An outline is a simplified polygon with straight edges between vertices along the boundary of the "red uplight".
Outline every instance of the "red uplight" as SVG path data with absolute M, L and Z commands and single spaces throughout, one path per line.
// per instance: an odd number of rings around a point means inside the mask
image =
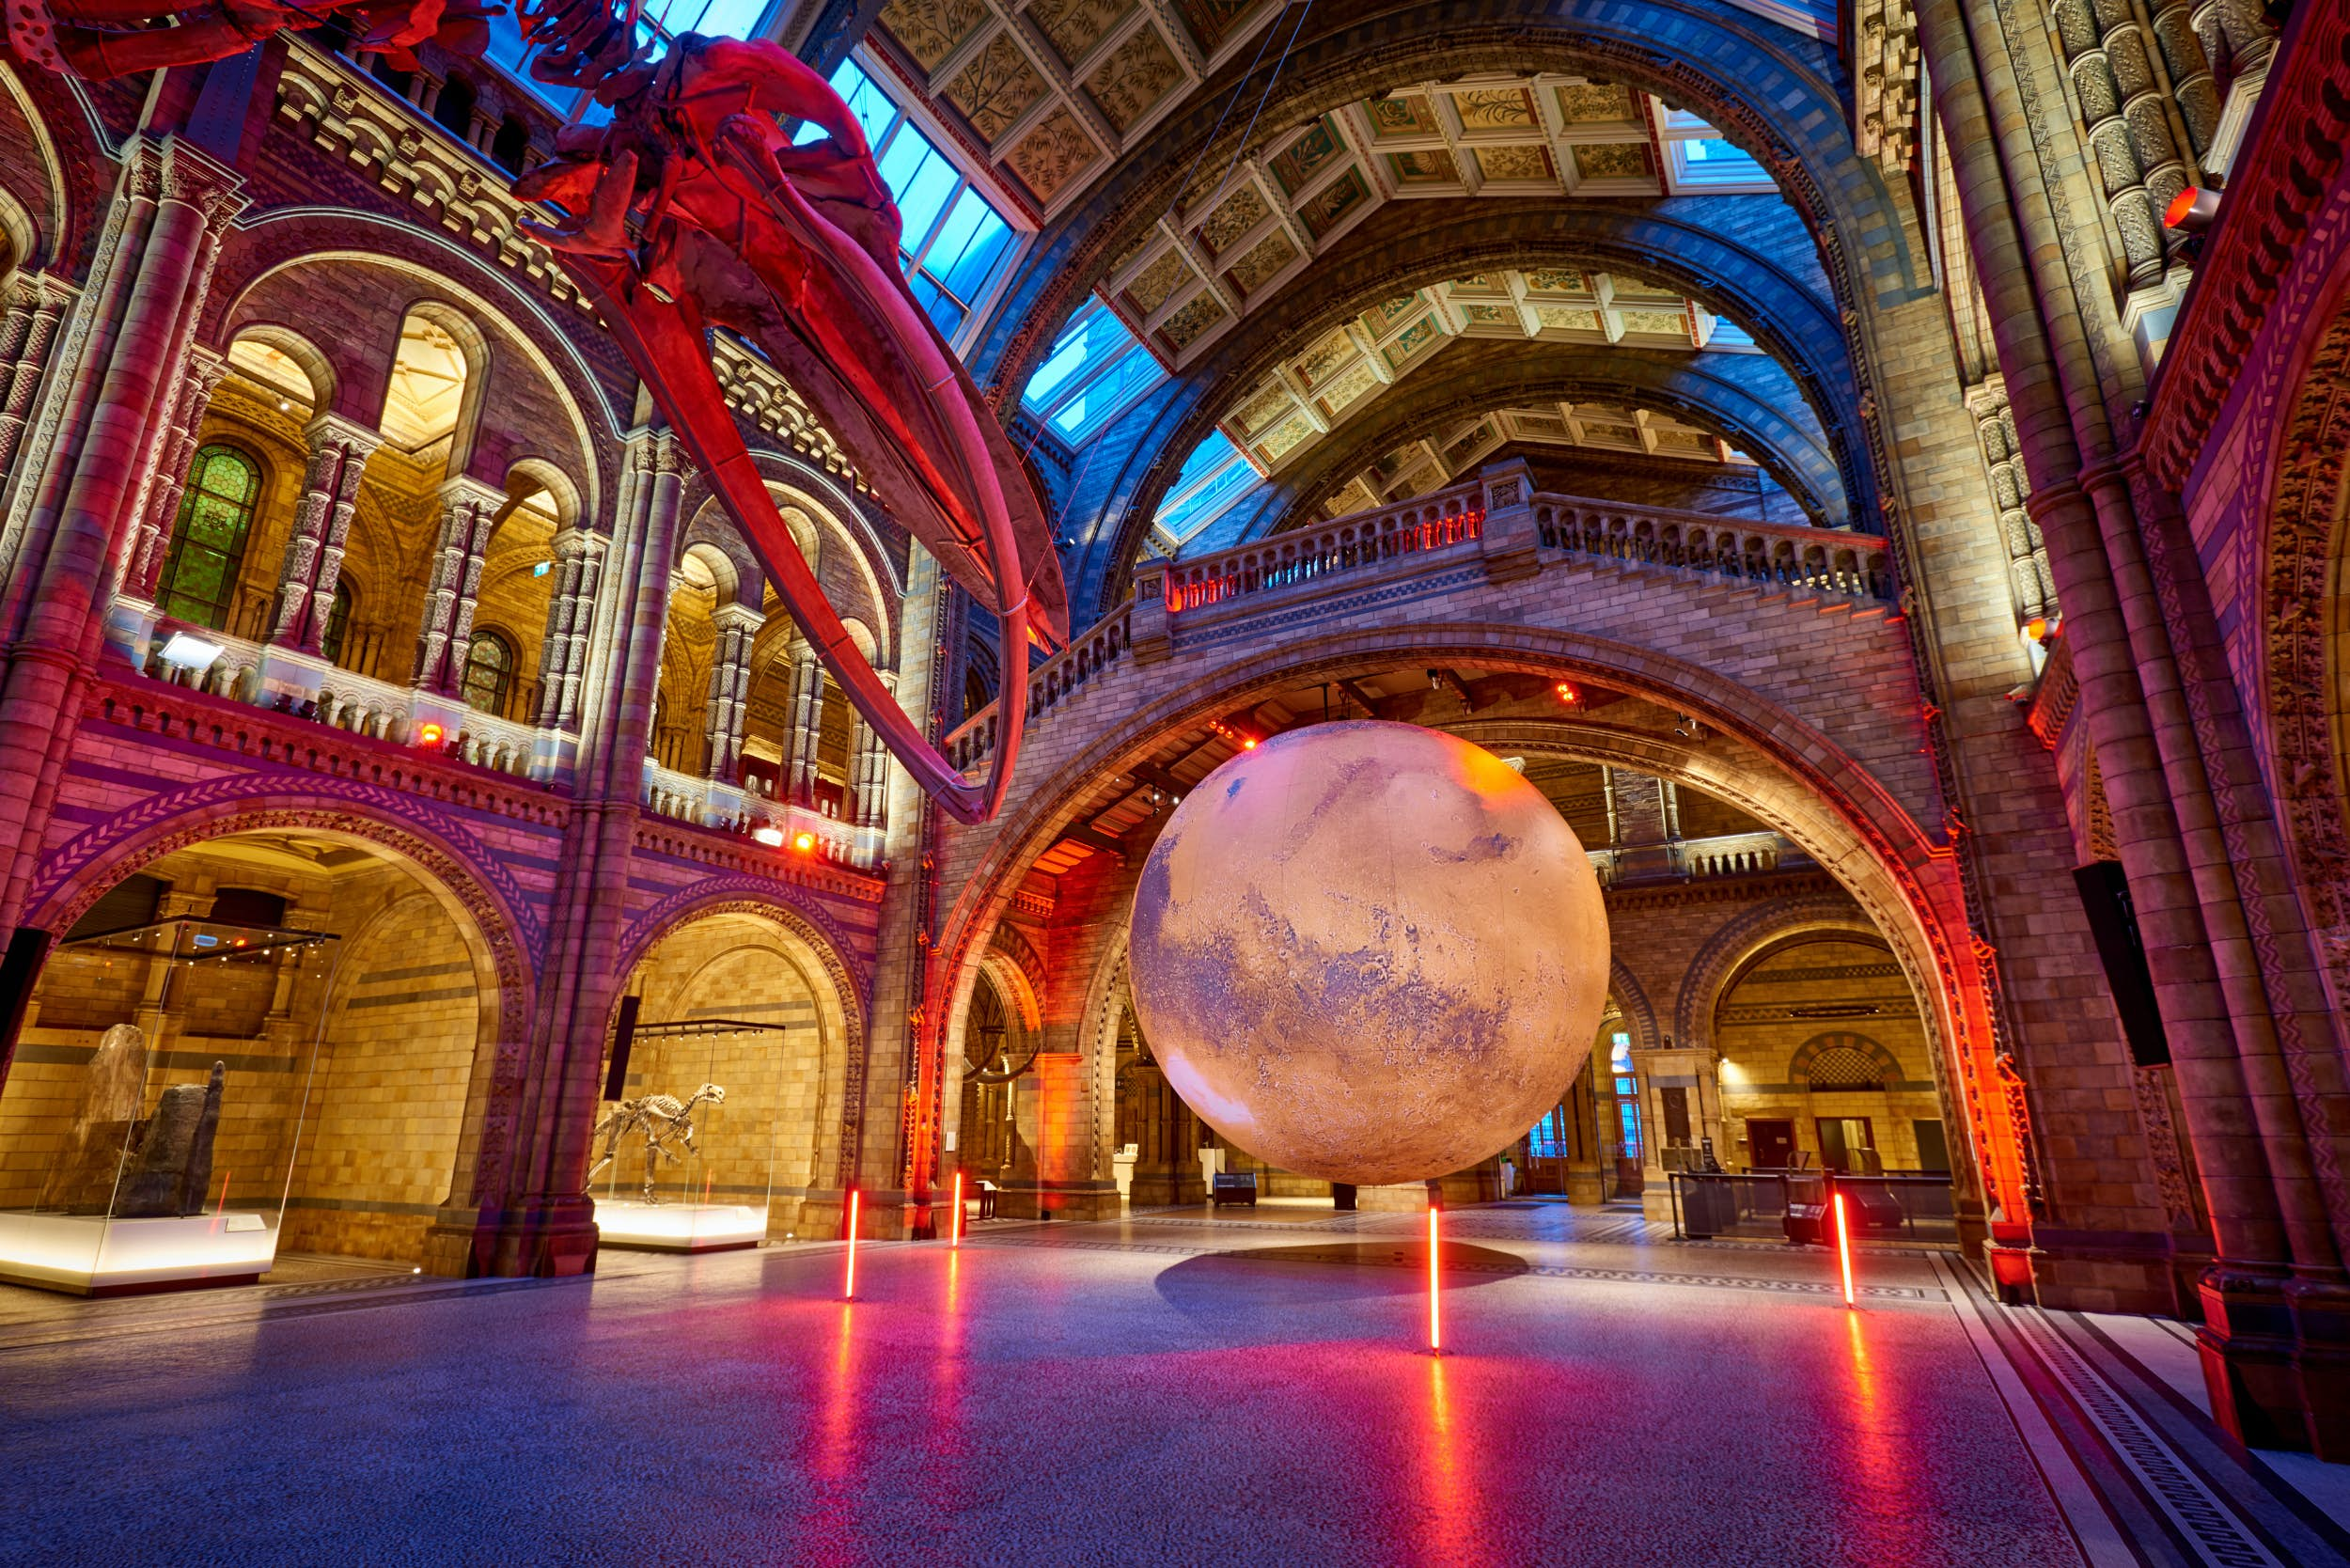
M 1244 737 L 1241 742 L 1241 746 L 1244 751 L 1255 749 L 1259 744 L 1258 740 L 1252 737 Z
M 1428 1214 L 1429 1266 L 1429 1347 L 1433 1355 L 1441 1353 L 1439 1222 L 1439 1211 L 1433 1204 Z
M 443 726 L 437 722 L 426 721 L 418 725 L 415 733 L 415 744 L 421 746 L 438 746 L 444 742 L 446 732 Z
M 1841 1279 L 1842 1297 L 1847 1309 L 1856 1306 L 1851 1254 L 1851 1247 L 1844 1195 L 1837 1191 L 1831 1200 Z
M 794 848 L 802 854 L 812 852 L 817 842 L 816 838 L 812 833 L 803 831 L 798 834 L 793 840 Z
M 2026 623 L 2024 629 L 2025 636 L 2036 642 L 2044 640 L 2048 631 L 2048 621 L 2044 618 L 2034 618 Z
M 860 1194 L 854 1187 L 848 1194 L 849 1200 L 846 1220 L 847 1249 L 846 1253 L 843 1299 L 854 1299 L 855 1278 L 855 1254 Z
M 1579 695 L 1573 683 L 1566 682 L 1559 682 L 1555 688 L 1561 704 L 1574 705 L 1579 701 Z
M 953 1192 L 950 1220 L 950 1247 L 959 1247 L 964 1219 L 964 1174 L 958 1169 L 953 1176 Z

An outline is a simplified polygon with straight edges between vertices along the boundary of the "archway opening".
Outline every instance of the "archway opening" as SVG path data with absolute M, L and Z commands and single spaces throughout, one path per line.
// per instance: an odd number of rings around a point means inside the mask
M 303 1280 L 425 1266 L 429 1231 L 446 1206 L 465 1204 L 498 1007 L 484 938 L 449 892 L 406 861 L 356 838 L 306 828 L 227 834 L 166 855 L 119 880 L 66 933 L 36 988 L 0 1106 L 0 1268 L 20 1282 L 100 1291 L 244 1279 Z
M 793 1236 L 810 1191 L 829 1187 L 840 1118 L 843 1002 L 811 948 L 779 922 L 752 912 L 725 912 L 687 921 L 659 939 L 631 971 L 625 993 L 635 1008 L 626 1056 L 609 1055 L 589 1184 L 605 1245 L 692 1251 Z

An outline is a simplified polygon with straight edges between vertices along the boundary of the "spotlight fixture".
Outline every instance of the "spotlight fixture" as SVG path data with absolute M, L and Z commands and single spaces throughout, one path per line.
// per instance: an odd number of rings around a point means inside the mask
M 1580 694 L 1571 682 L 1559 682 L 1556 687 L 1557 696 L 1562 704 L 1568 706 L 1574 706 L 1579 703 Z
M 225 651 L 223 646 L 181 631 L 173 633 L 156 655 L 164 665 L 194 671 L 207 669 Z
M 759 843 L 773 848 L 782 848 L 786 840 L 786 836 L 780 828 L 770 826 L 762 826 L 753 830 L 751 837 Z
M 1701 736 L 1702 730 L 1700 723 L 1696 716 L 1683 712 L 1677 717 L 1673 732 L 1678 738 L 1694 741 Z
M 2044 641 L 2049 630 L 2049 625 L 2045 617 L 2035 617 L 2027 622 L 2023 629 L 2024 635 L 2030 640 L 2036 642 Z
M 2189 234 L 2200 234 L 2210 228 L 2219 213 L 2222 194 L 2214 190 L 2187 187 L 2173 197 L 2164 212 L 2164 223 L 2167 227 Z
M 446 738 L 445 727 L 438 722 L 427 720 L 418 724 L 415 733 L 415 743 L 418 747 L 436 748 L 442 745 Z
M 812 853 L 817 843 L 816 836 L 811 832 L 802 831 L 793 839 L 793 846 L 799 853 L 806 854 Z

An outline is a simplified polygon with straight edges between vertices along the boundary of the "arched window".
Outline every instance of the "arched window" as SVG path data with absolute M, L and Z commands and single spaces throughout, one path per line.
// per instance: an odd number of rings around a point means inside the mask
M 502 634 L 485 629 L 473 635 L 465 662 L 462 693 L 467 703 L 475 709 L 503 717 L 511 687 L 516 661 L 512 644 Z
M 338 578 L 335 596 L 330 607 L 321 638 L 321 651 L 330 663 L 342 666 L 342 654 L 348 627 L 358 593 L 349 577 Z
M 226 446 L 207 446 L 196 453 L 158 588 L 156 605 L 164 615 L 215 629 L 224 628 L 244 557 L 250 527 L 260 490 L 260 474 L 256 463 L 243 452 Z
M 442 86 L 432 112 L 434 120 L 462 140 L 469 140 L 472 121 L 478 100 L 476 89 L 465 78 L 452 73 Z

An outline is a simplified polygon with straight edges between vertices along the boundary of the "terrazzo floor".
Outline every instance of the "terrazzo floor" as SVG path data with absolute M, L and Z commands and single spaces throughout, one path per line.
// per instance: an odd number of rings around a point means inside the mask
M 1419 1216 L 1153 1213 L 1102 1225 L 986 1224 L 957 1252 L 934 1244 L 860 1246 L 856 1301 L 840 1301 L 841 1250 L 816 1244 L 685 1259 L 609 1253 L 593 1281 L 447 1283 L 311 1262 L 258 1288 L 96 1304 L 0 1292 L 0 1562 L 255 1563 L 1746 1564 L 2019 1567 L 2232 1560 L 2160 1513 L 2157 1493 L 2035 1411 L 1999 1337 L 2022 1333 L 1935 1251 L 1887 1247 L 1864 1257 L 1862 1311 L 1841 1308 L 1822 1253 L 1757 1244 L 1673 1244 L 1650 1228 L 1551 1206 L 1495 1207 L 1449 1215 L 1443 1356 L 1429 1356 Z M 2266 1561 L 2326 1563 L 2348 1537 L 2244 1460 L 2243 1476 L 2206 1477 Z

